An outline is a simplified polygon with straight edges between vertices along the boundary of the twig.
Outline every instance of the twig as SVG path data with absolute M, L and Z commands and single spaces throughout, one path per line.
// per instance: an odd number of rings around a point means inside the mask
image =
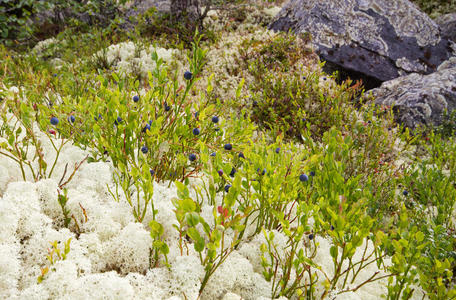
M 59 188 L 61 188 L 61 189 L 67 184 L 70 182 L 76 172 L 87 159 L 88 157 L 88 155 L 86 155 L 86 157 L 80 162 L 76 164 L 75 163 L 75 167 L 72 173 L 68 179 L 67 181 L 66 181 L 62 184 L 60 185 L 59 183 Z M 63 180 L 63 177 L 62 178 Z

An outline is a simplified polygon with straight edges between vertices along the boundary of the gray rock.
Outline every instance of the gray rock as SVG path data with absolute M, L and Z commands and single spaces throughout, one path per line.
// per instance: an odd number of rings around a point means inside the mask
M 129 1 L 132 2 L 128 4 L 129 8 L 127 9 L 125 13 L 127 17 L 133 16 L 137 16 L 143 13 L 152 8 L 155 8 L 157 12 L 161 12 L 166 13 L 170 12 L 170 6 L 171 0 L 135 0 L 133 1 Z
M 435 20 L 438 25 L 439 25 L 441 29 L 442 35 L 445 38 L 453 41 L 456 42 L 456 13 L 452 13 L 441 16 Z
M 412 74 L 389 81 L 383 83 L 380 88 L 374 89 L 371 91 L 375 99 L 375 104 L 382 105 L 392 106 L 397 121 L 412 129 L 414 129 L 421 125 L 427 126 L 432 125 L 437 126 L 442 124 L 445 112 L 450 113 L 456 109 L 456 56 L 439 66 L 438 71 L 428 75 Z
M 453 55 L 452 43 L 441 37 L 438 25 L 412 3 L 406 0 L 290 0 L 282 9 L 269 27 L 274 30 L 288 31 L 290 29 L 296 33 L 305 32 L 310 32 L 316 49 L 322 60 L 326 61 L 330 68 L 341 71 L 356 79 L 360 78 L 371 87 L 377 87 L 383 82 L 411 73 L 429 74 L 436 71 L 436 67 Z
M 89 10 L 83 10 L 79 7 L 74 7 L 63 5 L 54 5 L 47 9 L 34 14 L 32 18 L 29 19 L 29 25 L 32 24 L 38 27 L 48 27 L 51 23 L 57 27 L 66 23 L 68 20 L 73 18 L 89 25 L 99 25 L 104 26 L 108 25 L 110 21 L 114 19 L 117 13 L 119 12 L 117 7 L 114 3 L 107 1 L 99 4 L 100 12 Z

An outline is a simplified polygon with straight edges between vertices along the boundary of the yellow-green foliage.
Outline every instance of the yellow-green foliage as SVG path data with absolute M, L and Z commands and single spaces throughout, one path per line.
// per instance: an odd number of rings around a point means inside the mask
M 413 0 L 411 1 L 418 5 L 421 9 L 432 17 L 438 17 L 439 15 L 456 12 L 456 1 L 454 0 Z

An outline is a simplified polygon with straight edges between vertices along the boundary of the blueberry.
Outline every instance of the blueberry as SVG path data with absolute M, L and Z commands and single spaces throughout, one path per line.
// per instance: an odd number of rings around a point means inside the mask
M 216 156 L 216 152 L 214 152 L 210 154 L 210 156 L 215 157 Z
M 253 107 L 254 107 L 258 106 L 258 102 L 257 101 L 253 101 Z
M 115 125 L 117 125 L 122 122 L 122 118 L 121 117 L 117 117 L 116 122 L 115 120 Z
M 309 236 L 309 240 L 313 240 L 314 236 L 314 234 L 310 233 L 312 234 L 309 234 L 308 238 Z
M 100 114 L 99 113 L 98 118 L 96 117 L 93 118 L 95 119 L 93 120 L 98 121 L 99 118 L 101 120 L 102 119 L 102 115 Z
M 192 78 L 192 73 L 190 71 L 186 71 L 184 74 L 184 78 L 187 80 L 191 80 Z
M 145 132 L 148 130 L 150 130 L 150 128 L 151 128 L 149 124 L 146 124 L 142 131 Z
M 152 168 L 150 171 L 151 176 L 153 177 L 155 174 L 155 172 Z
M 234 177 L 235 173 L 236 173 L 236 169 L 233 167 L 229 175 L 232 177 Z
M 152 120 L 148 120 L 150 121 L 148 122 L 149 126 L 152 126 Z
M 406 190 L 404 190 L 403 193 L 404 196 L 407 196 L 408 195 L 408 191 Z
M 171 110 L 171 108 L 167 103 L 166 101 L 164 104 L 164 108 L 167 113 L 169 110 Z
M 197 120 L 199 116 L 199 112 L 198 111 L 194 113 L 194 116 Z
M 75 117 L 72 115 L 70 116 L 69 116 L 68 120 L 72 123 L 76 122 L 75 121 Z
M 306 78 L 306 76 L 303 76 L 302 79 L 305 80 Z
M 145 155 L 148 151 L 148 147 L 147 146 L 143 146 L 141 149 L 141 150 Z
M 306 122 L 307 121 L 306 118 L 302 118 L 302 122 Z
M 333 230 L 335 229 L 333 225 L 331 225 L 330 229 Z
M 55 73 L 54 72 L 53 77 L 57 77 L 57 74 Z
M 218 170 L 219 177 L 220 176 L 224 175 L 223 174 L 223 170 L 222 169 Z
M 307 182 L 308 180 L 308 176 L 306 174 L 302 174 L 299 176 L 299 180 L 302 182 Z
M 265 175 L 266 173 L 266 169 L 265 167 L 261 173 L 261 175 Z M 260 173 L 260 168 L 258 168 L 257 171 L 257 173 Z
M 200 134 L 200 130 L 198 128 L 194 128 L 193 131 L 193 135 L 195 135 L 195 136 Z
M 215 131 L 219 131 L 220 129 L 221 128 L 217 127 L 216 126 Z
M 388 131 L 391 131 L 391 127 L 388 127 Z
M 228 184 L 228 186 L 227 184 L 224 188 L 225 192 L 227 192 L 228 194 L 228 192 L 231 187 L 232 186 Z
M 218 116 L 213 116 L 212 119 L 213 124 L 214 123 L 218 123 L 219 121 L 219 120 Z
M 188 156 L 188 157 L 190 161 L 195 161 L 196 159 L 196 155 L 192 153 Z
M 57 117 L 53 117 L 50 119 L 50 123 L 53 125 L 57 125 L 59 122 L 58 118 Z
M 369 124 L 373 123 L 369 120 L 368 123 Z
M 244 152 L 240 152 L 238 156 L 240 158 L 245 158 L 244 154 L 242 153 Z
M 275 149 L 275 152 L 278 153 L 280 152 L 280 148 L 279 147 Z
M 139 101 L 139 97 L 140 96 L 137 95 L 133 96 L 133 100 L 134 102 L 138 102 Z
M 228 143 L 229 144 L 225 144 L 224 147 L 225 150 L 232 150 L 232 145 Z
M 312 171 L 308 174 L 311 176 L 315 176 L 315 172 L 313 171 Z
M 328 79 L 325 77 L 321 78 L 325 81 Z

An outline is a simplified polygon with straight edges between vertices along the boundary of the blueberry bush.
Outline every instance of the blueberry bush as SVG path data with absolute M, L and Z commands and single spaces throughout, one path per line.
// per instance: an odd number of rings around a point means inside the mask
M 374 285 L 385 299 L 409 299 L 413 297 L 427 297 L 431 299 L 451 299 L 455 298 L 456 243 L 455 204 L 456 157 L 454 125 L 412 132 L 395 123 L 392 109 L 361 102 L 363 89 L 360 83 L 349 81 L 335 83 L 336 74 L 325 74 L 305 35 L 271 34 L 268 39 L 248 38 L 229 51 L 237 53 L 232 60 L 214 60 L 212 51 L 216 41 L 238 30 L 261 30 L 248 22 L 253 18 L 247 10 L 228 13 L 213 23 L 206 23 L 204 36 L 197 32 L 185 33 L 186 43 L 166 35 L 181 30 L 150 11 L 134 31 L 93 28 L 82 31 L 76 27 L 68 28 L 56 35 L 54 45 L 38 53 L 0 45 L 0 98 L 0 157 L 7 167 L 16 166 L 20 175 L 15 180 L 37 182 L 51 178 L 57 182 L 56 201 L 57 213 L 51 225 L 73 235 L 61 247 L 54 241 L 37 269 L 37 281 L 43 286 L 63 260 L 71 260 L 70 241 L 76 255 L 86 255 L 79 241 L 96 215 L 81 205 L 67 188 L 85 166 L 109 165 L 112 185 L 94 187 L 107 195 L 103 200 L 119 210 L 125 204 L 130 219 L 147 232 L 148 245 L 126 245 L 145 249 L 149 255 L 148 270 L 160 269 L 171 274 L 175 257 L 193 257 L 202 269 L 195 298 L 211 299 L 214 282 L 230 259 L 243 253 L 251 262 L 257 282 L 266 281 L 268 298 L 329 299 L 348 297 Z M 110 45 L 135 45 L 117 52 L 119 65 L 137 61 L 139 68 L 116 69 L 109 57 Z M 175 193 L 167 208 L 162 205 L 163 186 Z M 61 159 L 73 155 L 79 159 L 73 166 Z M 66 152 L 70 145 L 79 149 L 83 155 Z M 162 58 L 169 48 L 176 50 L 171 58 Z M 223 80 L 207 70 L 224 71 Z M 237 86 L 227 94 L 223 84 Z M 141 34 L 154 28 L 158 30 L 143 38 Z M 230 291 L 220 288 L 220 298 Z M 143 74 L 138 74 L 144 65 L 148 66 Z M 111 270 L 120 270 L 122 266 L 114 265 Z

